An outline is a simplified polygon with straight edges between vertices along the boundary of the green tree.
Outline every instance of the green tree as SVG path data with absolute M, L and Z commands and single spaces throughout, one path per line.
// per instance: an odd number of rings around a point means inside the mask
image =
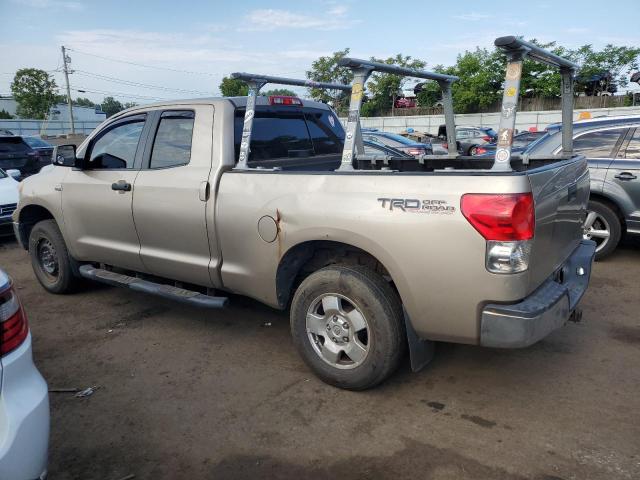
M 17 113 L 19 117 L 27 118 L 44 119 L 50 108 L 55 103 L 56 91 L 57 87 L 55 81 L 48 73 L 43 70 L 31 68 L 27 68 L 18 70 L 11 85 L 11 89 L 14 99 L 18 102 Z
M 272 89 L 264 92 L 260 92 L 260 95 L 265 96 L 279 96 L 277 95 L 284 96 L 297 96 L 296 93 L 291 90 L 284 88 L 275 88 L 277 89 Z
M 107 117 L 109 117 L 121 111 L 125 108 L 121 102 L 110 96 L 103 98 L 101 106 L 103 112 L 105 112 Z
M 350 68 L 337 66 L 338 61 L 349 54 L 350 49 L 346 48 L 336 52 L 329 56 L 322 56 L 313 62 L 310 70 L 306 72 L 307 78 L 317 82 L 322 82 L 346 84 L 351 84 L 353 80 L 353 74 Z M 332 90 L 309 88 L 309 94 L 314 100 L 332 104 L 335 110 L 344 110 L 348 106 L 349 100 L 349 92 L 338 90 Z
M 391 110 L 393 99 L 401 90 L 404 83 L 408 80 L 407 77 L 384 73 L 375 72 L 371 76 L 367 84 L 367 89 L 369 93 L 367 102 L 363 104 L 362 111 L 362 116 L 375 116 Z M 407 56 L 398 53 L 396 56 L 382 60 L 371 57 L 372 61 L 414 69 L 422 69 L 426 66 L 426 62 Z
M 224 77 L 220 83 L 219 88 L 223 96 L 227 97 L 242 96 L 248 96 L 248 88 L 247 84 L 243 81 L 238 79 L 234 79 L 229 77 Z
M 610 91 L 615 86 L 626 87 L 629 82 L 629 78 L 632 73 L 640 68 L 639 60 L 640 54 L 640 48 L 613 45 L 608 43 L 601 51 L 595 51 L 591 45 L 585 45 L 572 52 L 572 56 L 581 66 L 578 79 L 587 79 L 597 74 L 609 73 L 611 76 L 603 76 L 598 85 L 590 89 L 588 83 L 579 80 L 577 90 L 590 94 L 595 94 Z
M 11 119 L 14 117 L 5 110 L 3 109 L 1 110 L 0 111 L 0 119 Z
M 81 106 L 86 107 L 95 107 L 95 103 L 90 100 L 86 98 L 79 97 L 79 98 L 72 100 L 73 105 Z

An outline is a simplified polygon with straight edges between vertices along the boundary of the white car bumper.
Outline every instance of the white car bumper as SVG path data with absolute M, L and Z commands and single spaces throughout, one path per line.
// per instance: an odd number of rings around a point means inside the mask
M 47 384 L 36 368 L 32 359 L 30 333 L 26 340 L 14 351 L 2 358 L 2 377 L 0 387 L 0 480 L 33 480 L 46 478 L 50 420 L 48 391 Z

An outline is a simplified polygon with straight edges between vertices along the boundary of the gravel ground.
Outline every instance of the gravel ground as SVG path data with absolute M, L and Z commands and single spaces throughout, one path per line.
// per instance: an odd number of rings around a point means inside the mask
M 33 331 L 35 361 L 52 388 L 100 386 L 90 398 L 78 399 L 71 394 L 51 393 L 52 430 L 50 452 L 51 479 L 116 480 L 133 473 L 136 479 L 319 478 L 524 479 L 548 480 L 640 478 L 640 247 L 628 244 L 608 260 L 595 265 L 591 286 L 583 301 L 584 315 L 582 324 L 569 324 L 529 349 L 508 351 L 439 343 L 435 360 L 419 374 L 410 373 L 408 359 L 391 380 L 374 390 L 358 393 L 342 391 L 321 383 L 306 368 L 291 345 L 287 315 L 238 296 L 231 299 L 231 308 L 218 312 L 194 309 L 125 290 L 93 284 L 71 296 L 47 295 L 35 279 L 26 253 L 9 240 L 0 243 L 0 265 L 15 279 Z

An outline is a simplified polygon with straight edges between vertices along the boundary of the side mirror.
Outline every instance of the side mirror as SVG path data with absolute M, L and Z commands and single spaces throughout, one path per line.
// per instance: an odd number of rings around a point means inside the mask
M 66 144 L 64 145 L 55 146 L 53 151 L 52 160 L 54 165 L 62 166 L 71 167 L 75 166 L 76 162 L 76 146 L 72 144 Z
M 19 180 L 21 176 L 21 171 L 16 169 L 10 169 L 5 172 L 10 176 L 16 180 Z

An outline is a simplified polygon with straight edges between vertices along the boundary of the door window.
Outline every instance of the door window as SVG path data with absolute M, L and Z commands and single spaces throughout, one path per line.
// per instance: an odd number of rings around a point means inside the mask
M 343 151 L 344 135 L 344 131 L 339 121 L 331 111 L 327 110 L 319 110 L 315 111 L 309 110 L 305 114 L 314 149 L 316 155 L 335 154 L 339 154 Z
M 573 144 L 574 154 L 581 154 L 588 158 L 610 158 L 613 150 L 621 136 L 626 132 L 627 128 L 618 128 L 614 129 L 591 132 L 576 138 Z
M 157 129 L 153 145 L 150 163 L 150 168 L 165 168 L 185 165 L 189 163 L 190 159 L 194 121 L 194 111 L 166 111 L 162 113 Z
M 121 123 L 102 134 L 93 144 L 89 159 L 89 169 L 133 169 L 135 160 L 136 152 L 144 125 L 144 118 L 139 118 L 125 123 Z
M 640 159 L 640 128 L 636 128 L 635 132 L 629 143 L 626 148 L 625 155 L 624 153 L 624 158 L 629 159 Z

